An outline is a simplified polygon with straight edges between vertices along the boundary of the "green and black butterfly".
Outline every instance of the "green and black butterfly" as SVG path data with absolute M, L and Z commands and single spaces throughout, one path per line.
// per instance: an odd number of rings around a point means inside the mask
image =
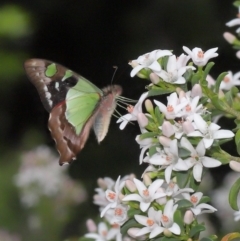
M 76 155 L 84 146 L 88 138 L 91 127 L 94 129 L 98 142 L 103 140 L 107 133 L 111 117 L 116 107 L 116 100 L 122 94 L 122 89 L 120 86 L 116 85 L 107 86 L 101 90 L 89 81 L 80 75 L 60 65 L 47 60 L 39 59 L 29 59 L 24 64 L 26 72 L 30 80 L 37 89 L 44 107 L 50 114 L 48 124 L 52 137 L 56 141 L 56 146 L 60 154 L 59 164 L 62 165 L 76 159 Z

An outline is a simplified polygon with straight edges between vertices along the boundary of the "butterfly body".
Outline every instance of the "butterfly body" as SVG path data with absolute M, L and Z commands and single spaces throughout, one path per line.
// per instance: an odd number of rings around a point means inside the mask
M 114 85 L 106 87 L 101 90 L 85 78 L 66 68 L 60 65 L 47 60 L 37 59 L 30 59 L 25 62 L 24 66 L 27 74 L 30 80 L 37 89 L 45 109 L 50 113 L 48 126 L 52 136 L 56 143 L 56 146 L 60 154 L 60 165 L 67 163 L 69 163 L 76 158 L 77 153 L 83 148 L 88 138 L 90 130 L 93 127 L 95 133 L 97 138 L 98 142 L 102 141 L 107 133 L 111 117 L 116 107 L 116 98 L 121 95 L 122 89 L 119 85 Z

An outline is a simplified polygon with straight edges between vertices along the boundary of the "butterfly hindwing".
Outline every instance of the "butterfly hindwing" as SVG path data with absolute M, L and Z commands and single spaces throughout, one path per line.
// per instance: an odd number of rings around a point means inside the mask
M 52 136 L 56 143 L 57 148 L 60 154 L 59 164 L 69 163 L 76 158 L 77 153 L 83 148 L 88 137 L 92 125 L 99 142 L 102 141 L 106 134 L 110 121 L 111 116 L 116 106 L 116 97 L 121 94 L 122 90 L 120 86 L 115 85 L 107 87 L 101 90 L 85 78 L 68 69 L 63 66 L 47 60 L 39 59 L 30 59 L 25 62 L 24 66 L 27 74 L 30 80 L 34 85 L 36 87 L 45 108 L 50 113 L 48 125 Z

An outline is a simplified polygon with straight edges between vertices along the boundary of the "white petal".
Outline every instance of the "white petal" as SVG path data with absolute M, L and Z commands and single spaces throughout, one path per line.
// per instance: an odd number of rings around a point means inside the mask
M 215 132 L 214 135 L 214 139 L 217 139 L 230 138 L 234 136 L 234 133 L 232 131 L 226 130 L 219 130 Z
M 158 226 L 154 228 L 150 234 L 149 237 L 151 239 L 155 237 L 163 232 L 165 228 Z
M 152 196 L 153 196 L 153 195 L 159 187 L 163 184 L 164 180 L 160 179 L 155 180 L 151 185 L 150 185 L 148 189 L 149 191 L 149 195 Z
M 214 140 L 212 139 L 203 138 L 202 140 L 206 149 L 210 147 L 211 146 L 212 146 Z
M 230 27 L 237 25 L 239 25 L 240 23 L 240 19 L 238 18 L 236 18 L 226 23 L 227 26 Z
M 208 168 L 217 167 L 221 165 L 222 163 L 219 161 L 213 158 L 207 157 L 202 157 L 201 159 L 203 166 L 207 167 Z
M 141 211 L 145 212 L 149 207 L 151 203 L 149 202 L 150 203 L 140 202 L 140 207 Z
M 201 163 L 196 163 L 198 164 L 194 165 L 193 170 L 193 174 L 194 178 L 197 182 L 201 182 L 202 173 L 203 167 Z
M 168 229 L 168 230 L 177 235 L 179 235 L 181 232 L 181 230 L 178 224 L 177 223 L 173 223 L 172 227 Z
M 141 65 L 137 65 L 139 66 L 134 67 L 134 70 L 133 68 L 130 74 L 131 77 L 134 77 L 140 70 L 144 68 L 145 67 Z
M 142 197 L 138 194 L 128 194 L 130 195 L 126 195 L 122 200 L 123 201 L 137 201 L 141 202 L 142 201 Z
M 147 221 L 149 218 L 145 216 L 141 215 L 134 215 L 134 217 L 138 223 L 143 224 L 141 225 L 147 226 Z
M 145 227 L 141 229 L 140 228 L 139 232 L 138 232 L 134 235 L 138 236 L 141 236 L 150 232 L 151 231 L 149 227 Z

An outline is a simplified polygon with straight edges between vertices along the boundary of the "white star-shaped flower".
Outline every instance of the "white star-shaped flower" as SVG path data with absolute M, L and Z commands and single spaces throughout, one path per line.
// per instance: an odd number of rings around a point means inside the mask
M 155 72 L 158 76 L 162 78 L 165 82 L 176 84 L 183 84 L 187 81 L 186 80 L 183 76 L 183 75 L 186 71 L 186 70 L 190 68 L 194 70 L 196 68 L 192 66 L 186 66 L 186 62 L 188 61 L 189 57 L 183 54 L 178 58 L 174 55 L 170 56 L 167 63 L 166 71 L 164 70 L 158 71 L 160 72 Z
M 148 92 L 146 92 L 142 94 L 139 100 L 135 106 L 129 106 L 129 113 L 125 115 L 120 117 L 117 121 L 117 123 L 121 123 L 119 127 L 122 131 L 128 123 L 128 122 L 132 121 L 136 121 L 139 113 L 142 113 L 142 104 L 143 102 L 146 98 L 148 94 Z
M 177 117 L 181 117 L 181 112 L 182 108 L 184 108 L 187 104 L 188 103 L 186 99 L 186 101 L 179 102 L 181 101 L 179 99 L 176 92 L 173 93 L 167 97 L 168 101 L 167 106 L 166 106 L 160 102 L 156 100 L 154 100 L 155 104 L 159 107 L 160 111 L 165 115 L 166 119 L 174 119 Z
M 190 157 L 189 157 L 184 160 L 189 167 L 189 168 L 193 167 L 193 173 L 194 179 L 198 182 L 202 181 L 201 180 L 203 168 L 203 166 L 209 168 L 220 166 L 222 163 L 216 159 L 205 156 L 205 154 L 206 150 L 204 146 L 203 141 L 200 141 L 195 150 L 194 148 L 190 142 L 184 137 L 182 137 L 181 142 L 180 142 L 182 147 L 190 151 Z
M 183 197 L 191 202 L 193 206 L 194 207 L 190 208 L 195 215 L 199 215 L 205 213 L 211 213 L 217 211 L 214 207 L 208 204 L 203 203 L 199 204 L 198 204 L 200 201 L 203 195 L 203 193 L 199 192 L 197 192 L 191 195 L 188 193 L 182 193 Z
M 205 52 L 203 52 L 201 48 L 195 48 L 191 51 L 188 47 L 184 46 L 183 45 L 183 50 L 190 56 L 195 65 L 200 66 L 205 66 L 210 58 L 213 58 L 218 56 L 218 54 L 214 52 L 216 52 L 218 48 L 214 48 L 210 49 Z
M 133 180 L 137 188 L 139 194 L 130 194 L 125 196 L 122 200 L 123 201 L 136 201 L 140 202 L 140 207 L 141 211 L 145 212 L 149 207 L 154 200 L 161 197 L 166 196 L 166 194 L 162 193 L 156 193 L 157 189 L 163 184 L 164 180 L 160 179 L 155 180 L 148 188 L 144 185 L 144 183 L 139 180 L 134 178 L 134 180 Z
M 160 71 L 161 69 L 161 67 L 157 60 L 162 57 L 172 55 L 171 51 L 167 50 L 155 50 L 151 52 L 138 57 L 137 59 L 130 62 L 129 64 L 132 65 L 133 69 L 130 74 L 131 77 L 134 77 L 138 72 L 144 68 L 147 68 L 152 70 L 153 71 Z
M 237 72 L 237 73 L 233 75 L 231 71 L 228 71 L 228 74 L 225 76 L 220 85 L 220 89 L 226 90 L 230 90 L 233 86 L 239 86 L 240 84 L 240 72 Z
M 161 212 L 159 211 L 154 210 L 154 209 L 152 206 L 148 211 L 148 217 L 141 215 L 134 215 L 135 218 L 137 222 L 143 225 L 144 227 L 140 229 L 139 230 L 136 234 L 136 236 L 141 236 L 145 234 L 150 233 L 149 237 L 150 239 L 155 237 L 162 232 L 163 232 L 164 228 L 162 227 L 161 226 L 160 216 Z
M 234 134 L 232 131 L 226 130 L 219 130 L 220 128 L 220 126 L 216 124 L 211 122 L 208 126 L 208 123 L 198 114 L 194 114 L 194 122 L 198 130 L 192 132 L 188 134 L 188 136 L 195 137 L 203 137 L 203 141 L 205 148 L 209 148 L 213 143 L 215 139 L 219 139 L 230 138 L 234 136 Z

